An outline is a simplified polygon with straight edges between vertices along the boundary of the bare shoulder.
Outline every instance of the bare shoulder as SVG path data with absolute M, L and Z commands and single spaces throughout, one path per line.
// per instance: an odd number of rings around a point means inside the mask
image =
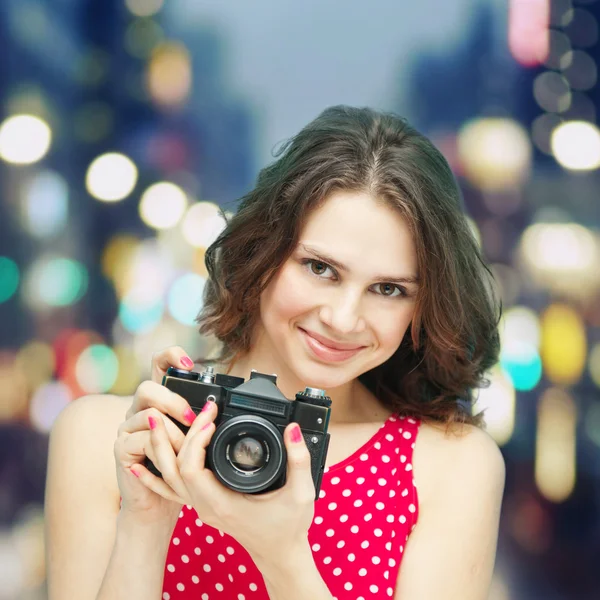
M 125 419 L 126 412 L 133 398 L 110 395 L 90 395 L 74 400 L 58 416 L 52 428 L 50 439 L 51 449 L 55 450 L 54 455 L 65 460 L 75 460 L 79 459 L 88 462 L 98 476 L 102 478 L 108 488 L 114 490 L 118 497 L 118 490 L 114 465 L 113 449 L 120 423 Z
M 498 446 L 491 436 L 481 428 L 467 424 L 457 425 L 447 431 L 445 425 L 421 423 L 414 450 L 413 462 L 415 482 L 419 490 L 420 504 L 429 503 L 432 499 L 439 498 L 439 493 L 459 482 L 463 489 L 468 488 L 482 492 L 482 487 L 488 487 L 491 494 L 502 492 L 504 486 L 505 472 L 504 460 Z
M 132 402 L 132 398 L 112 395 L 88 395 L 73 401 L 60 413 L 53 426 L 51 436 L 56 437 L 62 437 L 62 435 L 68 435 L 72 437 L 84 437 L 90 444 L 103 443 L 112 439 L 116 439 L 119 424 L 125 419 L 126 412 Z

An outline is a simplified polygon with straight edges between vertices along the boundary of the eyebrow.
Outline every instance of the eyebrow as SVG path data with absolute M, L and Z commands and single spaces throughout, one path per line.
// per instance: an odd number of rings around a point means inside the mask
M 345 265 L 325 254 L 322 251 L 305 244 L 299 244 L 299 247 L 316 258 L 334 267 L 338 270 L 348 272 L 350 269 Z M 413 284 L 418 285 L 420 281 L 419 277 L 413 275 L 409 276 L 376 275 L 374 279 L 381 282 L 388 283 L 392 283 Z

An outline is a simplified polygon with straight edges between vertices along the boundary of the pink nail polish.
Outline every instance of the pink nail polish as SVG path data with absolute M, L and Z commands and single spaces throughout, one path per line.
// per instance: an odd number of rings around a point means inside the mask
M 150 429 L 153 430 L 156 428 L 157 424 L 156 420 L 151 416 L 149 416 L 148 419 Z
M 203 407 L 201 412 L 204 412 L 210 409 L 213 403 L 212 401 L 207 401 Z
M 301 431 L 301 430 L 298 424 L 294 424 L 290 431 L 290 438 L 293 443 L 298 443 L 302 441 L 303 437 Z
M 130 468 L 131 473 L 136 477 L 139 478 L 139 473 L 135 470 L 132 468 Z
M 181 364 L 184 366 L 184 367 L 189 369 L 193 368 L 194 364 L 192 360 L 189 357 L 185 356 L 180 359 Z
M 193 423 L 196 417 L 196 414 L 189 408 L 187 408 L 184 412 L 184 416 L 185 420 L 189 423 Z
M 206 423 L 201 429 L 201 430 L 205 430 L 205 429 L 209 428 L 212 422 L 208 422 L 210 423 Z

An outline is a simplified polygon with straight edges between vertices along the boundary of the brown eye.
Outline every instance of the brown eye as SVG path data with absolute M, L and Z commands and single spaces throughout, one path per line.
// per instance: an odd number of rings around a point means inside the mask
M 325 263 L 318 261 L 312 261 L 311 264 L 311 271 L 317 275 L 322 275 L 327 270 L 327 266 Z
M 388 297 L 404 295 L 403 291 L 395 284 L 387 283 L 381 283 L 377 285 L 378 293 L 383 296 L 388 296 Z

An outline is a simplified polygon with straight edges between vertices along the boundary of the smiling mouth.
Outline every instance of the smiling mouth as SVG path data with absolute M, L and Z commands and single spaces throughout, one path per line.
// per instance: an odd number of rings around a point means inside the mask
M 326 342 L 333 343 L 326 338 L 318 337 L 299 327 L 299 329 L 311 354 L 321 361 L 328 362 L 341 362 L 349 359 L 361 351 L 366 346 L 353 346 L 342 348 L 329 346 Z

